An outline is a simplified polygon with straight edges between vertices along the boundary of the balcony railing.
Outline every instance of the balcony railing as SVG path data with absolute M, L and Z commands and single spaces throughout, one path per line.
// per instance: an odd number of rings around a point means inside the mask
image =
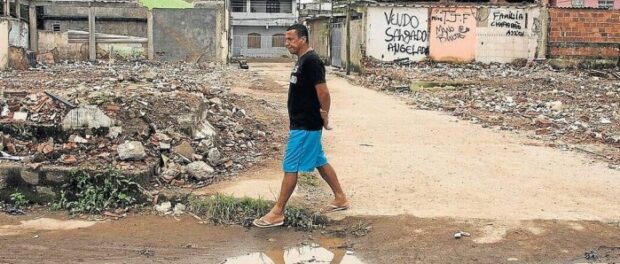
M 293 8 L 291 2 L 285 2 L 275 1 L 271 0 L 266 2 L 250 2 L 250 13 L 281 13 L 288 14 L 293 13 Z M 232 12 L 247 12 L 247 7 L 246 2 L 235 1 L 231 4 Z

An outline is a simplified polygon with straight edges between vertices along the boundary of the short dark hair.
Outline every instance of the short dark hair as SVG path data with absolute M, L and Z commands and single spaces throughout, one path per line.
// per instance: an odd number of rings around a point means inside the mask
M 295 30 L 299 38 L 304 37 L 306 37 L 306 41 L 308 41 L 309 34 L 308 30 L 306 26 L 302 24 L 294 24 L 287 28 L 287 31 L 294 30 Z

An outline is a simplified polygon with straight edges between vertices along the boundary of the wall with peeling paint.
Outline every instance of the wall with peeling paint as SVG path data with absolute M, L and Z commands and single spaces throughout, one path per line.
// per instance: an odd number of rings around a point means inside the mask
M 6 70 L 8 66 L 9 43 L 9 37 L 8 39 L 9 31 L 9 21 L 2 18 L 0 18 L 0 70 Z
M 476 20 L 477 8 L 432 8 L 430 22 L 430 57 L 435 61 L 469 62 L 475 60 L 476 48 Z
M 153 9 L 153 19 L 154 23 L 153 36 L 155 59 L 163 61 L 181 61 L 194 62 L 206 60 L 207 61 L 219 61 L 218 57 L 220 46 L 221 23 L 218 23 L 221 10 L 208 8 L 196 8 L 192 9 Z
M 488 63 L 493 62 L 509 63 L 517 59 L 526 59 L 531 61 L 536 58 L 536 52 L 538 48 L 538 41 L 541 36 L 541 29 L 540 10 L 536 8 L 479 8 L 479 19 L 477 27 L 476 61 Z
M 29 27 L 27 23 L 16 19 L 10 19 L 9 22 L 9 45 L 16 47 L 19 47 L 27 49 L 29 48 Z
M 373 58 L 385 61 L 390 61 L 402 58 L 408 58 L 413 61 L 418 61 L 423 60 L 427 57 L 429 44 L 428 19 L 428 8 L 398 7 L 368 7 L 366 21 L 366 55 Z

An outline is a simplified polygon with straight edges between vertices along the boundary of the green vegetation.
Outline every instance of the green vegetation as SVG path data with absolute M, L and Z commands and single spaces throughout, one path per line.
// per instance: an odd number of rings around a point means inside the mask
M 10 195 L 10 199 L 13 203 L 14 207 L 17 209 L 21 209 L 25 207 L 25 206 L 29 204 L 29 201 L 27 200 L 25 195 L 18 191 L 16 191 Z
M 210 197 L 191 197 L 189 202 L 191 211 L 197 215 L 205 217 L 211 222 L 217 224 L 237 224 L 249 226 L 252 220 L 260 217 L 269 212 L 274 203 L 260 199 L 244 198 L 237 198 L 218 194 Z M 284 225 L 294 227 L 301 230 L 309 230 L 322 227 L 328 222 L 325 216 L 294 206 L 288 206 L 285 213 L 285 221 Z
M 109 168 L 102 172 L 92 173 L 82 170 L 72 172 L 69 183 L 63 186 L 63 189 L 56 201 L 51 204 L 51 209 L 59 210 L 61 209 L 68 210 L 74 213 L 99 213 L 107 209 L 126 208 L 137 204 L 142 199 L 142 187 L 128 178 L 117 170 L 112 168 Z

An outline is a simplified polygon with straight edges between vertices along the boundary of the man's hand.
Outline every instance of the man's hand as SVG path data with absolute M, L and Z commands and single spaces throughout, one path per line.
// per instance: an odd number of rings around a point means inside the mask
M 332 129 L 329 125 L 329 114 L 328 112 L 323 110 L 324 109 L 320 109 L 320 113 L 322 120 L 323 118 L 324 127 L 326 130 L 330 130 Z

